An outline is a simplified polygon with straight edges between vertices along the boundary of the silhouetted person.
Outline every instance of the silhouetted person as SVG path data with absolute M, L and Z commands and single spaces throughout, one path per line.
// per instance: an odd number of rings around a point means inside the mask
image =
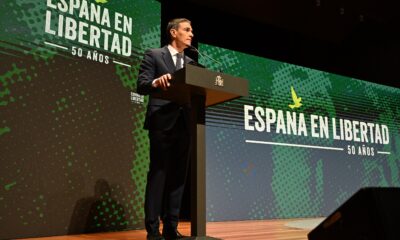
M 105 179 L 100 179 L 96 181 L 95 190 L 95 195 L 92 197 L 84 198 L 79 200 L 76 205 L 72 216 L 68 232 L 70 234 L 103 232 L 124 230 L 126 227 L 125 215 L 123 206 L 112 199 L 111 188 Z

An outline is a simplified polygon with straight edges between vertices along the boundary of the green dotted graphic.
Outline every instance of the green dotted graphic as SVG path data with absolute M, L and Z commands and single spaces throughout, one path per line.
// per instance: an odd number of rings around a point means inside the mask
M 13 64 L 11 70 L 1 75 L 0 78 L 1 87 L 0 92 L 0 106 L 6 106 L 11 103 L 15 102 L 18 99 L 22 100 L 25 97 L 22 95 L 18 96 L 13 96 L 10 89 L 11 86 L 19 83 L 20 82 L 27 81 L 31 81 L 31 76 L 26 76 L 26 74 L 27 70 L 25 69 L 18 68 L 16 64 Z
M 133 34 L 129 36 L 132 43 L 132 54 L 129 58 L 101 52 L 109 57 L 108 64 L 72 55 L 71 49 L 74 45 L 85 51 L 93 50 L 86 46 L 45 32 L 46 1 L 19 0 L 1 5 L 0 25 L 3 30 L 0 34 L 0 49 L 2 61 L 0 68 L 0 154 L 1 159 L 0 190 L 0 238 L 21 238 L 34 236 L 39 228 L 49 230 L 40 234 L 57 235 L 74 234 L 88 232 L 99 232 L 143 228 L 144 212 L 144 192 L 149 161 L 149 146 L 147 132 L 143 128 L 147 98 L 141 103 L 131 102 L 131 94 L 135 93 L 138 70 L 145 48 L 158 47 L 160 36 L 160 3 L 156 1 L 110 1 L 100 6 L 107 8 L 111 13 L 118 12 L 132 18 Z M 58 27 L 58 16 L 55 9 L 51 18 L 53 30 Z M 129 66 L 117 64 L 113 61 L 119 61 Z M 69 16 L 77 20 L 78 15 Z M 48 43 L 60 45 L 51 47 Z
M 201 43 L 200 50 L 213 58 L 218 59 L 222 64 L 217 63 L 207 58 L 201 58 L 200 63 L 212 69 L 247 79 L 249 83 L 249 97 L 244 97 L 208 108 L 206 121 L 207 129 L 207 208 L 209 221 L 218 221 L 248 219 L 291 218 L 321 216 L 328 215 L 360 188 L 366 186 L 400 186 L 399 177 L 400 164 L 398 156 L 399 124 L 399 108 L 397 103 L 400 98 L 400 93 L 398 89 L 366 82 L 346 77 L 249 55 L 207 45 Z M 331 130 L 326 137 L 311 137 L 310 125 L 311 119 L 310 115 L 323 116 L 322 120 L 330 122 L 333 118 L 384 124 L 389 128 L 390 144 L 385 145 L 334 140 Z M 244 105 L 273 109 L 277 115 L 280 109 L 286 120 L 288 112 L 299 120 L 299 116 L 303 114 L 308 136 L 283 133 L 276 133 L 276 123 L 267 131 L 262 132 L 245 130 L 244 117 Z M 348 154 L 347 146 L 359 149 L 374 149 L 374 156 L 366 156 L 358 153 L 354 155 Z M 303 105 L 292 109 L 289 105 L 293 103 L 292 87 Z M 338 148 L 342 151 L 301 147 L 296 145 Z M 245 140 L 257 140 L 268 144 L 249 144 Z M 293 145 L 274 145 L 270 143 L 288 143 Z
M 310 150 L 298 148 L 274 147 L 272 155 L 273 167 L 272 187 L 275 197 L 275 211 L 276 217 L 285 216 L 302 216 L 306 215 L 313 216 L 319 215 L 320 210 L 318 207 L 322 206 L 313 201 L 320 201 L 320 198 L 311 196 L 312 191 L 322 192 L 322 189 L 311 189 L 310 182 L 314 176 L 313 171 L 309 164 Z M 303 97 L 304 108 L 301 110 L 306 112 L 310 109 L 312 109 L 313 114 L 331 117 L 335 115 L 334 105 L 331 99 L 324 97 L 322 99 L 313 97 L 313 101 L 307 101 L 306 93 L 317 91 L 322 96 L 329 96 L 328 91 L 330 87 L 329 81 L 322 81 L 327 78 L 322 73 L 287 64 L 284 64 L 278 71 L 274 72 L 272 96 L 282 96 L 286 95 L 290 97 L 289 94 L 285 94 L 291 86 L 295 86 L 299 95 Z M 318 139 L 302 138 L 301 143 L 309 143 L 315 145 L 320 145 L 324 141 L 325 146 L 330 145 L 328 141 Z M 277 109 L 287 109 L 287 103 L 290 103 L 290 98 L 285 101 L 270 101 L 269 106 L 276 106 Z M 277 142 L 292 142 L 291 136 L 278 135 L 272 139 Z

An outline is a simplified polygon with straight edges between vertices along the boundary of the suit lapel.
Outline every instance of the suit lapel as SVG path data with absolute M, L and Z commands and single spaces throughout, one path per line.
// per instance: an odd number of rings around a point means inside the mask
M 175 71 L 175 65 L 173 61 L 172 57 L 166 45 L 164 48 L 163 46 L 163 52 L 162 50 L 163 58 L 163 59 L 167 67 L 170 71 L 171 73 Z

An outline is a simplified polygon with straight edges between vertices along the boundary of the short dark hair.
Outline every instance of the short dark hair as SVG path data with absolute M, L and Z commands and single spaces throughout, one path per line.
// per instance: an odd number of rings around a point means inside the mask
M 191 21 L 189 19 L 183 18 L 176 18 L 169 21 L 167 26 L 166 31 L 168 38 L 168 42 L 171 43 L 172 39 L 170 31 L 172 29 L 178 29 L 180 23 L 184 22 L 188 22 L 190 25 Z

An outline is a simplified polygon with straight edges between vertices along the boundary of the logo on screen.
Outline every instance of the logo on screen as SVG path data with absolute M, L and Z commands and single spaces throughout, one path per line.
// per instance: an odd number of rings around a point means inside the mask
M 292 85 L 291 87 L 291 94 L 293 102 L 293 104 L 292 104 L 287 105 L 292 109 L 301 107 L 302 105 L 301 101 L 302 99 L 301 97 L 299 98 L 296 93 Z

